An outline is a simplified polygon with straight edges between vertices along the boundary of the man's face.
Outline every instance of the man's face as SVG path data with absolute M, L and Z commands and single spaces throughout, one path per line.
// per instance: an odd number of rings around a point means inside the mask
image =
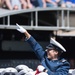
M 47 56 L 49 59 L 53 59 L 57 58 L 58 54 L 58 51 L 52 49 L 48 49 L 47 52 Z

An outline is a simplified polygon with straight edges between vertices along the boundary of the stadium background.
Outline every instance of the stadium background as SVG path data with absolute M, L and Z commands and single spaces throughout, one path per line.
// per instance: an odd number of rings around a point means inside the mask
M 36 68 L 36 67 L 39 63 L 39 62 L 35 54 L 34 55 L 34 51 L 33 53 L 30 47 L 29 49 L 30 46 L 24 41 L 25 39 L 25 38 L 24 34 L 22 34 L 18 32 L 14 29 L 0 29 L 0 67 L 7 67 L 11 66 L 14 67 L 18 65 L 19 64 L 25 64 L 34 69 Z M 66 49 L 68 51 L 65 53 L 63 53 L 62 57 L 66 58 L 71 64 L 71 68 L 75 68 L 75 36 L 62 36 L 54 35 L 53 30 L 51 31 L 52 30 L 48 31 L 50 30 L 28 30 L 29 33 L 39 42 L 40 42 L 40 43 L 43 47 L 45 50 L 45 46 L 49 44 L 49 41 L 51 36 L 55 37 L 57 41 L 61 43 Z M 30 14 L 29 13 L 25 14 L 27 13 L 23 14 L 15 15 L 11 16 L 10 21 L 12 25 L 15 25 L 17 23 L 22 25 L 26 25 L 24 24 L 28 25 L 30 24 L 30 20 L 27 18 L 30 18 Z M 56 26 L 56 18 L 57 20 L 56 13 L 54 12 L 40 12 L 39 14 L 39 18 L 51 24 L 51 26 Z M 44 25 L 46 24 L 42 23 L 39 21 L 38 25 Z M 2 24 L 3 18 L 0 18 L 0 24 Z M 6 21 L 7 19 L 7 17 L 5 17 Z M 25 44 L 26 48 L 24 46 Z M 6 22 L 7 25 L 7 20 Z M 10 44 L 11 46 L 8 45 Z

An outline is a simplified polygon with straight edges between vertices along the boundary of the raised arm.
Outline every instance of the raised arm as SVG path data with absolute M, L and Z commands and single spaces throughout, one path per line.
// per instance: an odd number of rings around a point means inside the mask
M 44 56 L 45 51 L 43 49 L 39 43 L 28 33 L 28 31 L 21 26 L 17 24 L 16 24 L 18 28 L 17 29 L 19 32 L 24 33 L 27 39 L 27 41 L 30 45 L 38 58 L 39 58 L 41 61 Z

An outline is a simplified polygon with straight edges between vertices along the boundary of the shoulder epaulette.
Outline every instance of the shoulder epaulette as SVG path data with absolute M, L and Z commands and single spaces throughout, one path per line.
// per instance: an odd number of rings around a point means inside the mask
M 66 62 L 68 60 L 62 59 L 61 62 Z

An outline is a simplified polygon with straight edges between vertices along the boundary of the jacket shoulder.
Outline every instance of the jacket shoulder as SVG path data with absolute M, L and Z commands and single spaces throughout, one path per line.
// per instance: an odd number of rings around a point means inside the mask
M 67 59 L 62 58 L 61 60 L 60 58 L 60 62 L 64 63 L 69 61 L 65 60 Z
M 61 62 L 63 62 L 63 63 L 68 61 L 66 59 L 62 59 Z

